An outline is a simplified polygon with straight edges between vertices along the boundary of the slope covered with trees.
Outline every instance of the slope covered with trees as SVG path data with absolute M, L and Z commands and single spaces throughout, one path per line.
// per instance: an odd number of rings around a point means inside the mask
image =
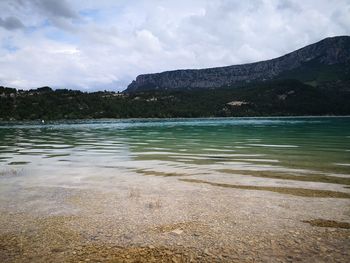
M 268 82 L 252 84 L 240 87 L 230 87 L 217 89 L 182 89 L 160 90 L 148 90 L 136 93 L 95 92 L 89 93 L 72 90 L 53 90 L 47 87 L 26 91 L 20 91 L 9 88 L 0 87 L 0 120 L 26 120 L 43 119 L 47 120 L 66 119 L 101 118 L 160 118 L 183 117 L 212 117 L 235 116 L 282 116 L 305 115 L 350 115 L 350 81 L 342 81 L 325 83 L 321 86 L 312 86 L 296 80 L 277 80 Z

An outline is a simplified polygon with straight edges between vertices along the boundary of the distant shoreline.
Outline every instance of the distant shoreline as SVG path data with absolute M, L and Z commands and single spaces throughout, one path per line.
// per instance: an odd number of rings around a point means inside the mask
M 239 117 L 206 117 L 188 118 L 184 117 L 174 118 L 113 118 L 83 119 L 65 119 L 49 120 L 45 120 L 45 124 L 42 124 L 40 119 L 34 120 L 0 120 L 0 126 L 3 124 L 28 124 L 26 123 L 41 125 L 43 126 L 59 122 L 61 123 L 74 124 L 77 122 L 81 123 L 85 121 L 87 123 L 100 122 L 100 123 L 107 122 L 120 122 L 124 123 L 141 122 L 150 122 L 154 121 L 155 122 L 160 121 L 175 122 L 180 121 L 203 120 L 228 120 L 233 119 L 231 120 L 240 119 L 312 119 L 323 118 L 321 119 L 328 118 L 350 118 L 350 115 L 322 115 L 318 116 L 308 115 L 303 116 L 260 116 L 252 117 L 254 116 L 244 117 L 245 116 Z

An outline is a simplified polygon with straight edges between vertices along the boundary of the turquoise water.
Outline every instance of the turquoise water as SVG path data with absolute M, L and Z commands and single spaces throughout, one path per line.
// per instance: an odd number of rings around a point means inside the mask
M 82 167 L 113 169 L 122 172 L 136 172 L 150 171 L 184 173 L 204 172 L 208 173 L 224 169 L 260 171 L 276 171 L 302 173 L 350 174 L 350 118 L 344 117 L 311 117 L 307 118 L 251 118 L 142 120 L 96 120 L 61 122 L 50 122 L 44 125 L 37 122 L 15 123 L 0 123 L 0 165 L 3 172 L 12 169 L 24 169 L 27 173 L 46 171 L 45 177 L 59 173 L 63 176 L 81 172 Z

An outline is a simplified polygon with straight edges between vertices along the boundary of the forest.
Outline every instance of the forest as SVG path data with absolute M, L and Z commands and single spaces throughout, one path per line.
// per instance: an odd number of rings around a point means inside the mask
M 38 120 L 81 119 L 112 118 L 166 118 L 189 117 L 223 117 L 246 116 L 294 116 L 317 115 L 350 115 L 350 89 L 349 81 L 325 82 L 317 86 L 312 83 L 305 83 L 291 79 L 283 79 L 240 86 L 210 89 L 151 89 L 134 93 L 126 92 L 101 91 L 95 92 L 83 92 L 78 90 L 60 89 L 53 90 L 49 87 L 27 90 L 19 90 L 0 86 L 0 120 Z

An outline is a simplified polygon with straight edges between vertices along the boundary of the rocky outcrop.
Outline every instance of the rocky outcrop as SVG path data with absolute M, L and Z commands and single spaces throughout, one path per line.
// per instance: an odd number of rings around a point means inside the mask
M 300 68 L 303 64 L 311 63 L 323 65 L 346 64 L 350 64 L 350 36 L 339 36 L 337 37 L 327 38 L 319 42 L 315 43 L 280 57 L 270 60 L 253 63 L 214 68 L 182 70 L 168 71 L 160 73 L 139 75 L 128 87 L 126 92 L 133 92 L 148 89 L 204 88 L 217 88 L 247 83 L 274 79 L 283 73 Z

